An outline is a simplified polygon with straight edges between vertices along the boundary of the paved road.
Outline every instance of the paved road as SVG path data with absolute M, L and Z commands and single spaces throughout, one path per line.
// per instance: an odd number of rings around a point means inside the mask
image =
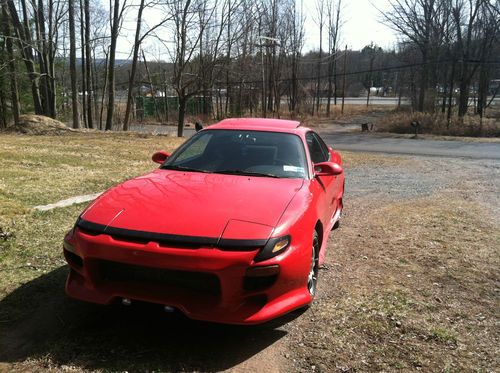
M 455 140 L 436 140 L 414 139 L 384 137 L 377 134 L 351 133 L 343 132 L 329 132 L 323 131 L 321 134 L 324 140 L 338 150 L 391 153 L 390 154 L 418 155 L 448 157 L 460 157 L 478 159 L 487 159 L 500 160 L 500 143 L 474 142 L 470 142 Z
M 383 97 L 372 95 L 370 98 L 370 105 L 390 105 L 394 106 L 398 105 L 399 98 L 395 97 Z M 366 95 L 361 97 L 345 97 L 345 105 L 366 105 Z M 496 106 L 500 105 L 500 97 L 496 97 L 492 102 L 491 106 Z M 402 98 L 401 103 L 403 105 L 409 105 L 410 103 L 409 98 Z M 328 103 L 326 97 L 321 99 L 322 104 Z M 337 98 L 337 105 L 340 105 L 342 101 L 342 98 Z M 470 98 L 470 105 L 473 106 L 474 102 L 473 98 Z M 333 98 L 330 103 L 333 104 Z M 492 98 L 489 96 L 488 101 Z M 282 102 L 286 104 L 286 101 Z
M 370 105 L 389 105 L 394 106 L 398 105 L 398 98 L 392 97 L 385 97 L 372 96 L 370 99 Z M 367 97 L 346 97 L 344 101 L 344 105 L 366 105 Z M 401 105 L 409 105 L 410 101 L 406 98 L 401 99 Z M 321 101 L 322 105 L 327 103 L 327 98 L 322 98 Z M 337 105 L 341 105 L 342 101 L 342 98 L 337 98 Z M 331 99 L 331 103 L 333 106 L 333 99 Z

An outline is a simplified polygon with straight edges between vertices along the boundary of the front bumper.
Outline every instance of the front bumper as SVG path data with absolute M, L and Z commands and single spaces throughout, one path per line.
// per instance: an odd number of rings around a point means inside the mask
M 265 322 L 310 303 L 311 299 L 306 284 L 309 265 L 309 250 L 303 250 L 292 242 L 287 250 L 276 257 L 260 263 L 253 263 L 258 250 L 246 251 L 226 251 L 211 247 L 182 248 L 166 247 L 154 242 L 140 243 L 119 240 L 104 234 L 92 235 L 76 229 L 65 238 L 69 244 L 64 250 L 65 256 L 70 266 L 70 272 L 66 285 L 66 291 L 69 296 L 85 301 L 101 304 L 109 304 L 123 298 L 148 302 L 174 307 L 193 319 L 224 323 L 247 324 L 255 324 Z M 254 288 L 246 286 L 245 277 L 249 268 L 266 266 L 279 265 L 279 273 L 274 280 Z

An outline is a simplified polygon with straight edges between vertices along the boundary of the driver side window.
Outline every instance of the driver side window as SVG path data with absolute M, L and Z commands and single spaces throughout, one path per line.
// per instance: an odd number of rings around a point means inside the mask
M 319 140 L 316 135 L 312 132 L 308 132 L 306 135 L 306 139 L 310 154 L 312 162 L 314 163 L 318 163 L 328 161 L 328 154 L 326 154 Z
M 187 150 L 179 154 L 175 159 L 176 164 L 183 164 L 184 162 L 188 162 L 198 157 L 203 154 L 212 136 L 212 135 L 208 133 L 204 133 L 195 140 Z

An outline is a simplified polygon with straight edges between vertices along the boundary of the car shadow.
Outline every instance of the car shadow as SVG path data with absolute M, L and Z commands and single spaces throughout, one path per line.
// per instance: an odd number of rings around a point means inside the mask
M 248 359 L 285 336 L 287 332 L 278 328 L 298 316 L 300 312 L 290 314 L 271 323 L 258 326 L 233 326 L 193 321 L 178 314 L 166 314 L 159 305 L 139 304 L 128 307 L 120 306 L 101 306 L 75 301 L 65 295 L 63 287 L 68 269 L 64 266 L 23 285 L 0 301 L 0 362 L 13 363 L 30 359 L 49 359 L 51 364 L 75 366 L 81 368 L 111 370 L 130 370 L 195 371 L 218 371 L 231 368 Z

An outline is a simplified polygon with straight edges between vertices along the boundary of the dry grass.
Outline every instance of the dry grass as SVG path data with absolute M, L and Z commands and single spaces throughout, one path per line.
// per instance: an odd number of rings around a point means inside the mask
M 422 134 L 418 133 L 417 139 L 431 140 L 450 141 L 455 141 L 481 143 L 500 143 L 500 137 L 479 137 L 457 136 L 434 135 L 432 134 Z M 397 133 L 384 132 L 380 131 L 375 133 L 371 133 L 371 136 L 379 136 L 383 138 L 396 138 L 415 139 L 415 134 Z
M 68 132 L 75 131 L 68 127 L 63 123 L 49 117 L 44 116 L 40 115 L 21 115 L 19 118 L 19 124 L 7 127 L 6 132 L 11 133 L 19 133 L 31 135 L 53 135 L 64 134 Z
M 395 203 L 377 203 L 372 199 L 359 200 L 347 210 L 348 214 L 331 247 L 325 270 L 321 272 L 320 299 L 313 307 L 311 320 L 299 319 L 297 329 L 310 331 L 296 337 L 297 354 L 304 357 L 295 364 L 302 371 L 309 371 L 313 364 L 322 372 L 339 371 L 431 371 L 435 372 L 474 371 L 496 371 L 499 367 L 497 347 L 500 343 L 500 336 L 496 327 L 498 320 L 498 280 L 500 264 L 500 233 L 492 218 L 485 215 L 484 207 L 455 195 L 446 193 L 430 197 Z
M 0 217 L 5 219 L 26 211 L 32 206 L 52 203 L 62 199 L 78 195 L 100 192 L 122 180 L 144 173 L 154 168 L 151 157 L 154 152 L 162 149 L 171 151 L 183 142 L 182 139 L 159 136 L 143 136 L 132 134 L 73 133 L 63 136 L 42 136 L 36 137 L 4 134 L 0 136 L 0 157 L 2 164 L 0 171 Z
M 414 134 L 415 131 L 410 123 L 416 121 L 420 122 L 419 133 L 448 136 L 485 137 L 500 137 L 500 122 L 498 118 L 484 118 L 481 122 L 479 117 L 471 115 L 466 116 L 462 121 L 454 116 L 449 124 L 445 115 L 438 113 L 438 114 L 401 111 L 393 111 L 378 119 L 375 124 L 376 131 L 383 132 L 391 132 L 405 134 Z

